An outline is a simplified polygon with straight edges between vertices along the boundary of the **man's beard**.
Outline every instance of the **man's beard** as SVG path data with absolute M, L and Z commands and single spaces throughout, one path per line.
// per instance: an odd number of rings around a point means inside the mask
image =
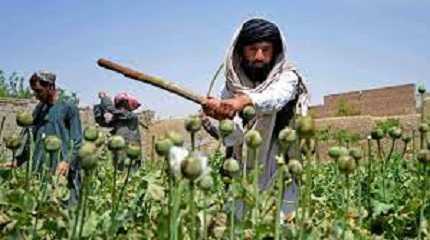
M 247 76 L 252 82 L 256 83 L 265 81 L 273 66 L 273 62 L 268 63 L 265 63 L 261 66 L 256 66 L 255 63 L 250 62 L 246 60 L 241 61 L 241 66 L 243 70 Z

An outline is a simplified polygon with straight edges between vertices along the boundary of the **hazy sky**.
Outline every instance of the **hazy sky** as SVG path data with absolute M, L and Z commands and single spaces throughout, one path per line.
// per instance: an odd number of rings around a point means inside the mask
M 15 71 L 26 78 L 35 70 L 48 69 L 58 74 L 58 85 L 78 93 L 83 105 L 96 104 L 98 91 L 104 90 L 112 94 L 122 91 L 128 91 L 138 96 L 146 108 L 154 109 L 160 117 L 181 116 L 195 112 L 198 106 L 181 98 L 156 88 L 132 81 L 112 72 L 99 68 L 96 64 L 97 58 L 106 57 L 149 74 L 166 78 L 202 94 L 206 93 L 212 76 L 221 62 L 235 30 L 242 22 L 250 17 L 261 16 L 278 23 L 281 29 L 286 35 L 289 56 L 309 81 L 313 104 L 321 103 L 324 95 L 345 91 L 408 83 L 425 83 L 430 89 L 430 0 L 383 0 L 305 1 L 301 0 L 267 1 L 111 1 L 36 1 L 3 0 L 0 9 L 0 69 L 9 74 Z M 220 76 L 214 89 L 219 89 L 223 81 Z

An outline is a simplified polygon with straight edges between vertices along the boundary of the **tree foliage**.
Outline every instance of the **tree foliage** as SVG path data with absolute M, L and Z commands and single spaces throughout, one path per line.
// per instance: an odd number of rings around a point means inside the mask
M 349 103 L 345 98 L 340 98 L 337 104 L 337 109 L 336 116 L 340 117 L 343 116 L 354 116 L 359 115 L 361 114 L 359 109 L 355 106 Z
M 15 72 L 13 72 L 10 76 L 6 76 L 6 75 L 1 69 L 0 71 L 0 97 L 21 98 L 31 98 L 32 95 L 30 90 L 28 86 L 24 84 L 24 77 L 20 76 Z

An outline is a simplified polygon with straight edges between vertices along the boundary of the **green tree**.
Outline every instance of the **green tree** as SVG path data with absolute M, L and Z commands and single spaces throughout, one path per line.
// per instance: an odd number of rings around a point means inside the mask
M 30 90 L 29 87 L 24 85 L 24 77 L 20 76 L 15 72 L 14 71 L 11 75 L 7 77 L 4 72 L 0 70 L 0 97 L 19 98 L 31 98 L 32 95 Z
M 348 102 L 345 98 L 341 98 L 337 103 L 337 109 L 336 116 L 351 116 L 360 115 L 360 111 L 354 106 L 349 103 Z

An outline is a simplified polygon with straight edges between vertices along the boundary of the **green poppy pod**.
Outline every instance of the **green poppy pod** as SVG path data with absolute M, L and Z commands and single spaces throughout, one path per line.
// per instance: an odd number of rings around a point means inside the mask
M 363 154 L 363 153 L 361 149 L 359 148 L 354 147 L 349 150 L 349 155 L 356 161 L 360 160 L 361 158 L 362 160 Z
M 188 132 L 193 133 L 194 133 L 200 130 L 202 125 L 202 121 L 201 121 L 200 117 L 196 116 L 191 116 L 185 120 L 185 128 Z
M 140 157 L 141 155 L 141 146 L 139 144 L 135 143 L 131 143 L 127 145 L 127 151 L 126 149 L 127 155 L 130 159 L 136 159 Z
M 219 122 L 219 131 L 222 137 L 225 137 L 231 134 L 234 130 L 234 124 L 232 120 L 228 119 L 224 119 Z
M 297 132 L 300 137 L 306 138 L 310 138 L 314 136 L 315 132 L 315 123 L 313 118 L 309 115 L 305 116 L 301 116 L 297 118 L 296 122 L 296 126 Z
M 245 141 L 248 147 L 254 149 L 258 148 L 262 143 L 262 139 L 261 136 L 258 131 L 254 130 L 249 130 L 245 135 Z
M 379 140 L 385 137 L 383 136 L 385 135 L 383 130 L 379 128 L 377 128 L 371 131 L 371 138 L 375 140 Z
M 168 131 L 166 135 L 166 137 L 170 139 L 172 141 L 173 145 L 178 146 L 183 146 L 184 142 L 184 139 L 182 135 L 175 131 Z
M 99 131 L 97 127 L 95 126 L 87 126 L 84 130 L 84 139 L 87 141 L 96 141 L 99 135 Z
M 428 132 L 429 130 L 429 125 L 425 123 L 421 123 L 419 126 L 419 132 L 423 133 L 423 134 Z
M 62 144 L 61 139 L 54 135 L 48 135 L 44 140 L 44 146 L 46 151 L 49 152 L 55 152 L 59 150 L 60 150 Z
M 32 113 L 31 113 L 27 111 L 21 111 L 17 113 L 16 118 L 17 125 L 21 127 L 27 127 L 32 125 L 33 123 L 33 118 Z
M 173 146 L 173 143 L 171 139 L 169 138 L 163 138 L 161 139 L 156 141 L 155 146 L 156 153 L 161 156 L 167 156 L 171 147 Z
M 245 107 L 242 111 L 242 115 L 244 119 L 248 121 L 254 118 L 256 114 L 256 110 L 255 109 L 252 105 L 249 105 Z
M 114 151 L 118 151 L 124 149 L 126 146 L 126 144 L 125 140 L 122 136 L 118 135 L 114 135 L 109 139 L 108 146 L 109 150 Z
M 303 170 L 302 164 L 296 159 L 290 159 L 287 166 L 290 173 L 295 176 L 300 176 L 302 174 Z
M 239 172 L 240 168 L 239 162 L 233 158 L 229 158 L 225 160 L 223 164 L 223 170 L 231 177 L 235 175 L 235 174 Z
M 6 148 L 7 148 L 13 151 L 18 149 L 21 145 L 21 139 L 19 135 L 18 134 L 14 134 L 4 139 Z
M 334 146 L 329 149 L 328 154 L 332 159 L 337 159 L 341 156 L 346 155 L 348 154 L 348 150 L 344 147 L 340 146 Z
M 403 135 L 402 137 L 402 141 L 406 143 L 409 143 L 412 139 L 413 138 L 409 135 Z
M 426 149 L 422 149 L 418 152 L 417 157 L 418 161 L 421 163 L 426 164 L 430 163 L 430 150 Z
M 208 174 L 204 176 L 200 179 L 199 184 L 200 188 L 205 191 L 209 191 L 213 187 L 214 183 L 212 176 L 209 174 Z
M 355 169 L 356 168 L 356 164 L 354 160 L 349 156 L 347 155 L 342 155 L 344 156 L 340 156 L 338 160 L 338 166 L 340 171 L 347 175 L 351 174 Z
M 96 154 L 95 153 L 97 149 L 94 143 L 90 142 L 85 142 L 80 148 L 78 152 L 79 159 L 80 158 L 84 158 L 90 155 Z
M 79 161 L 81 168 L 85 170 L 90 170 L 94 169 L 97 165 L 97 157 L 95 153 L 97 149 L 95 144 L 91 142 L 85 142 L 78 151 Z
M 181 163 L 181 172 L 184 177 L 192 181 L 193 181 L 201 175 L 203 171 L 201 160 L 198 156 L 190 155 Z
M 287 127 L 280 131 L 280 132 L 278 136 L 278 141 L 280 145 L 284 148 L 286 148 L 296 141 L 297 137 L 296 131 L 295 130 L 288 127 Z
M 389 136 L 393 139 L 397 139 L 401 138 L 402 134 L 402 132 L 401 128 L 397 127 L 391 127 L 388 132 Z

